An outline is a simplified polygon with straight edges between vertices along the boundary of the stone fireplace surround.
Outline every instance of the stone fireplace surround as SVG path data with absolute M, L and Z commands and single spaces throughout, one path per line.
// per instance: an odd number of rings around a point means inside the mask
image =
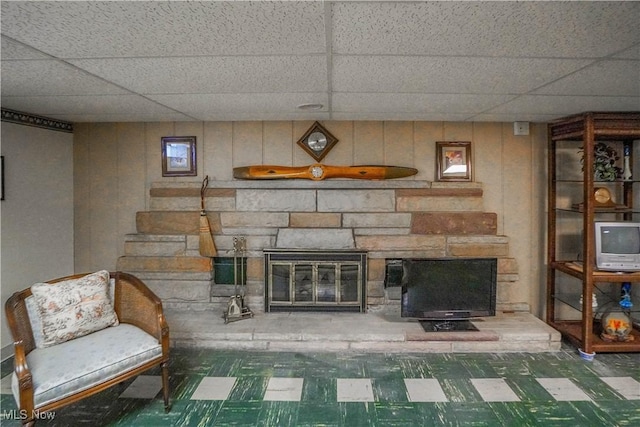
M 244 236 L 247 240 L 247 302 L 255 313 L 264 309 L 264 249 L 350 249 L 367 251 L 367 306 L 371 308 L 397 304 L 399 297 L 398 289 L 384 287 L 386 260 L 403 258 L 474 257 L 494 257 L 498 259 L 497 311 L 529 311 L 528 303 L 510 300 L 512 288 L 518 286 L 518 267 L 515 259 L 509 256 L 509 238 L 497 234 L 497 215 L 483 210 L 483 192 L 481 183 L 444 183 L 403 179 L 382 181 L 335 180 L 319 181 L 287 180 L 259 181 L 211 181 L 206 192 L 206 206 L 219 256 L 233 256 L 233 236 Z M 233 285 L 215 284 L 211 259 L 200 257 L 198 251 L 198 223 L 200 203 L 200 182 L 163 182 L 151 184 L 149 211 L 138 212 L 136 218 L 137 232 L 125 237 L 125 255 L 118 260 L 117 268 L 135 274 L 143 280 L 160 296 L 167 307 L 197 310 L 219 310 L 233 292 Z

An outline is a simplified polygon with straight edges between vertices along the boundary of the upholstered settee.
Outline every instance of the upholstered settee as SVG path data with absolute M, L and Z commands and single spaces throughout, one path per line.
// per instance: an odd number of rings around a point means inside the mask
M 168 363 L 169 359 L 169 329 L 164 316 L 161 301 L 141 280 L 128 273 L 103 271 L 84 275 L 75 275 L 36 284 L 14 294 L 7 300 L 5 308 L 9 327 L 13 336 L 15 353 L 12 389 L 24 424 L 31 426 L 42 413 L 55 410 L 106 389 L 156 366 L 160 366 L 165 410 L 169 411 Z

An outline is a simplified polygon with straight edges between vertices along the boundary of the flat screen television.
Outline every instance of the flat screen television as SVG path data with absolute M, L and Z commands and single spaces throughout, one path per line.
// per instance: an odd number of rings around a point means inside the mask
M 640 223 L 634 222 L 595 222 L 595 246 L 596 268 L 600 270 L 609 271 L 629 272 L 640 271 Z
M 462 320 L 476 317 L 495 316 L 496 296 L 497 258 L 448 258 L 422 259 L 403 259 L 402 293 L 401 302 L 401 316 L 425 320 Z

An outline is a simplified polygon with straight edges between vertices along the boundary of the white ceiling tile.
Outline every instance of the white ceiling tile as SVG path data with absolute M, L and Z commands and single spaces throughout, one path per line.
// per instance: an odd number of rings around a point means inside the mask
M 325 113 L 328 105 L 328 97 L 326 93 L 280 93 L 275 96 L 271 94 L 257 93 L 241 94 L 187 94 L 165 95 L 149 95 L 149 98 L 169 107 L 204 121 L 208 117 L 234 114 L 239 115 L 244 114 L 248 116 L 257 117 L 266 113 L 271 115 L 280 114 L 287 117 L 294 115 L 299 115 L 303 112 L 297 108 L 298 105 L 308 103 L 322 103 L 326 108 L 313 113 Z
M 1 49 L 0 49 L 2 60 L 15 59 L 51 59 L 51 57 L 40 52 L 30 47 L 4 36 L 2 36 L 1 39 Z
M 640 61 L 611 60 L 599 62 L 546 86 L 533 93 L 539 94 L 570 95 L 591 95 L 614 96 L 640 96 Z
M 443 113 L 471 114 L 478 111 L 483 111 L 501 104 L 513 98 L 513 95 L 491 95 L 457 94 L 374 93 L 373 93 L 336 93 L 333 97 L 333 110 L 337 113 L 359 112 L 372 113 L 388 113 L 392 114 L 405 113 Z
M 326 44 L 322 2 L 220 2 L 216 1 L 194 2 L 154 2 L 98 2 L 85 1 L 81 2 L 2 2 L 2 33 L 52 55 L 64 58 L 135 57 L 244 54 L 284 54 L 325 52 Z
M 521 121 L 541 123 L 545 123 L 565 116 L 567 114 L 530 114 L 503 113 L 499 114 L 479 114 L 470 118 L 471 121 L 478 122 L 508 122 Z
M 338 92 L 352 91 L 357 92 L 406 92 L 507 94 L 526 93 L 540 86 L 581 68 L 591 62 L 586 60 L 572 60 L 517 58 L 447 57 L 385 56 L 341 56 L 334 56 L 333 77 L 333 89 Z
M 77 123 L 84 122 L 88 122 L 92 123 L 99 122 L 174 122 L 195 121 L 194 119 L 179 113 L 154 113 L 136 112 L 138 113 L 116 114 L 110 114 L 106 115 L 102 114 L 93 114 L 89 113 L 85 114 L 65 114 L 61 115 L 53 114 L 49 114 L 46 116 L 54 119 Z
M 99 95 L 95 96 L 28 96 L 18 97 L 2 96 L 2 106 L 8 108 L 20 111 L 25 111 L 41 115 L 81 115 L 94 113 L 108 116 L 113 115 L 140 114 L 159 114 L 173 113 L 177 112 L 143 97 L 135 95 Z
M 526 95 L 517 98 L 500 106 L 485 112 L 485 114 L 502 114 L 506 113 L 519 115 L 524 114 L 532 114 L 555 115 L 561 116 L 573 114 L 584 111 L 640 111 L 640 97 L 619 97 L 597 96 L 566 96 L 544 95 Z
M 640 60 L 640 44 L 638 44 L 617 54 L 612 57 L 613 58 L 624 59 L 631 59 Z
M 346 54 L 391 54 L 558 57 L 593 57 L 611 54 L 640 41 L 640 33 L 637 28 L 640 17 L 640 2 L 463 2 L 449 1 L 445 2 L 337 2 L 333 7 L 333 45 L 335 53 Z
M 61 61 L 48 59 L 49 60 L 2 60 L 2 86 L 1 91 L 3 96 L 21 96 L 77 95 L 126 94 L 126 91 L 108 82 L 87 73 Z
M 204 113 L 199 120 L 208 121 L 280 121 L 285 120 L 298 121 L 303 120 L 312 121 L 332 120 L 331 116 L 326 112 L 299 112 L 285 113 L 274 111 L 260 111 L 256 112 L 241 112 L 243 113 L 226 112 Z
M 307 92 L 326 91 L 328 87 L 326 63 L 324 57 L 308 56 L 235 56 L 164 58 L 130 58 L 69 60 L 75 65 L 138 93 L 147 94 L 212 93 L 274 92 Z
M 347 120 L 370 121 L 468 121 L 471 115 L 467 114 L 437 113 L 417 112 L 410 112 L 412 113 L 402 112 L 395 113 L 391 112 L 351 112 L 347 113 L 337 112 L 332 115 L 332 120 Z

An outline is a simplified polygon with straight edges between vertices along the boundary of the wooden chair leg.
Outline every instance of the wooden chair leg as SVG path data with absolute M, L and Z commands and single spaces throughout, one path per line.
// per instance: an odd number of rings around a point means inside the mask
M 163 396 L 164 400 L 165 412 L 170 412 L 171 406 L 169 400 L 169 385 L 168 362 L 162 362 L 161 365 L 162 376 Z

